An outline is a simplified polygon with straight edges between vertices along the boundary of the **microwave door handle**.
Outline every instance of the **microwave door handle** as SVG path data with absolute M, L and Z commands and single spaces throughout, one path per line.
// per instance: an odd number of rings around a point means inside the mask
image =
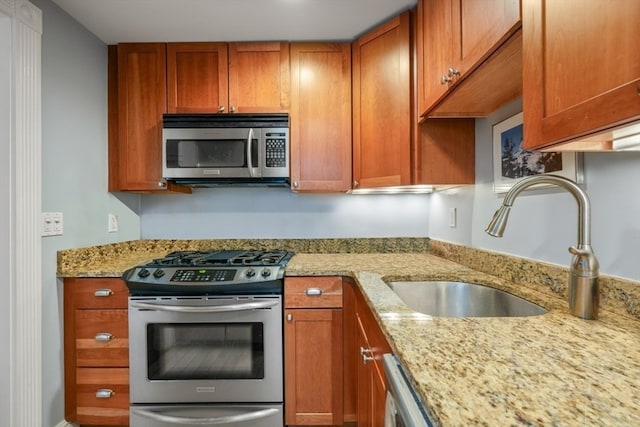
M 252 142 L 254 134 L 253 128 L 250 128 L 249 130 L 247 142 L 247 161 L 249 172 L 249 174 L 251 178 L 255 177 L 254 174 L 252 160 Z
M 222 425 L 235 424 L 269 417 L 275 415 L 280 412 L 277 408 L 270 408 L 233 415 L 220 417 L 208 417 L 204 418 L 198 417 L 183 417 L 159 413 L 149 410 L 144 409 L 132 408 L 132 412 L 143 417 L 159 422 L 170 424 L 183 425 L 191 425 L 195 424 L 202 425 Z
M 271 307 L 277 305 L 280 301 L 267 301 L 253 302 L 238 304 L 234 304 L 215 306 L 178 306 L 135 301 L 131 301 L 130 306 L 134 308 L 145 309 L 159 311 L 186 313 L 213 313 L 239 311 L 246 311 Z

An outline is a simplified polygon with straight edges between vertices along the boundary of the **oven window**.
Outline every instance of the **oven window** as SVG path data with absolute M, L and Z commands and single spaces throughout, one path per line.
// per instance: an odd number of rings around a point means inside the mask
M 263 323 L 257 323 L 205 323 L 151 324 L 147 325 L 147 360 L 149 380 L 220 379 L 264 379 L 264 350 Z

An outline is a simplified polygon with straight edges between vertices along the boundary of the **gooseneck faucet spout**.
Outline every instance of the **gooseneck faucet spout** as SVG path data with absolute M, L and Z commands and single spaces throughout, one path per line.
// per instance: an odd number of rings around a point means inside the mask
M 585 319 L 597 319 L 599 300 L 599 264 L 591 247 L 590 226 L 590 204 L 588 196 L 575 182 L 557 175 L 535 175 L 523 179 L 516 183 L 505 196 L 502 206 L 497 210 L 485 231 L 495 237 L 502 237 L 505 229 L 509 213 L 517 196 L 528 187 L 540 184 L 551 184 L 567 190 L 573 195 L 578 204 L 578 244 L 569 248 L 569 252 L 573 255 L 569 271 L 569 308 L 572 315 Z

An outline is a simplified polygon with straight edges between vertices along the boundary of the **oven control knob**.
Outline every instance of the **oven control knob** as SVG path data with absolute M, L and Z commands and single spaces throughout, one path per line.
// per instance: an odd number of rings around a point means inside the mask
M 150 274 L 149 270 L 145 268 L 143 268 L 138 271 L 138 276 L 141 278 L 145 278 L 149 276 Z
M 160 278 L 164 276 L 165 272 L 161 269 L 156 269 L 153 274 L 154 278 Z
M 269 269 L 265 268 L 266 269 L 263 269 L 261 273 L 262 277 L 266 278 L 270 276 L 271 275 L 271 271 Z
M 245 272 L 246 277 L 250 278 L 255 276 L 256 273 L 254 269 L 250 268 Z

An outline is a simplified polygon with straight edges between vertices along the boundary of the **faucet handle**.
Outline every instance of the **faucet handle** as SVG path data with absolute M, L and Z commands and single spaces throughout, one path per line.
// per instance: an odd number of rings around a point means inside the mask
M 582 277 L 591 277 L 598 276 L 599 272 L 599 264 L 592 249 L 589 245 L 582 245 L 578 246 L 572 246 L 568 249 L 570 253 L 574 255 L 570 268 L 572 273 Z

